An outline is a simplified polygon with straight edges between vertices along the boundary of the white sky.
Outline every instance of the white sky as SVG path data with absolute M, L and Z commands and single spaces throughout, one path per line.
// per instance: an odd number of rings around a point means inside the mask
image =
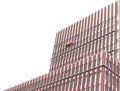
M 98 10 L 116 0 L 0 0 L 0 91 L 1 91 L 10 87 L 39 76 L 48 72 L 50 63 L 50 60 L 52 56 L 52 52 L 54 44 L 55 36 L 56 32 L 60 31 L 62 29 L 86 16 Z

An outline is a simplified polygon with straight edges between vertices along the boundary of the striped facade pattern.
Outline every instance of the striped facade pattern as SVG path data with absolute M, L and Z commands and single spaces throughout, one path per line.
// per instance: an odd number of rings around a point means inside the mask
M 49 73 L 36 78 L 5 90 L 3 91 L 120 91 L 120 63 L 117 58 L 117 51 L 116 47 L 117 43 L 117 34 L 118 30 L 117 27 L 118 23 L 117 19 L 118 11 L 118 2 L 115 2 L 90 15 L 71 25 L 60 31 L 56 34 L 55 43 L 53 51 Z M 67 47 L 65 46 L 67 42 L 69 42 L 70 40 L 73 44 L 72 45 Z
M 103 52 L 104 53 L 97 54 L 87 58 L 79 61 L 73 64 L 64 66 L 63 68 L 60 68 L 54 71 L 39 77 L 27 82 L 26 82 L 14 87 L 4 91 L 120 91 L 120 63 L 115 60 L 107 53 Z M 113 89 L 111 90 L 101 90 L 103 89 Z
M 116 2 L 106 7 L 101 9 L 85 18 L 62 30 L 56 34 L 56 38 L 54 47 L 53 54 L 51 62 L 50 71 L 54 71 L 53 70 L 61 67 L 67 64 L 69 64 L 79 60 L 85 58 L 89 56 L 91 56 L 102 51 L 106 51 L 107 52 L 115 58 L 116 58 L 116 46 L 117 22 L 117 3 L 119 2 Z M 72 46 L 67 48 L 66 49 L 65 44 L 67 41 L 71 41 L 75 44 Z

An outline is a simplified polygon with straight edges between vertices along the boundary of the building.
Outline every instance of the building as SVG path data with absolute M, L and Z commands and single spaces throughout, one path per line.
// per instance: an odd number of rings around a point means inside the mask
M 56 35 L 55 43 L 53 51 L 49 73 L 36 78 L 13 87 L 6 90 L 4 91 L 120 91 L 120 0 L 119 0 L 107 6 L 88 16 L 58 32 Z

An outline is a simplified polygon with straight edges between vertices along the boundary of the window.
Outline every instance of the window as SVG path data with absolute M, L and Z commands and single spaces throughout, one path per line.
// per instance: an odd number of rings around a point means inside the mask
M 70 77 L 72 75 L 72 71 L 73 71 L 71 68 L 70 73 Z
M 87 79 L 86 75 L 83 80 L 83 85 L 85 85 L 86 81 L 86 77 Z
M 89 87 L 88 91 L 91 91 L 91 87 Z
M 99 83 L 101 80 L 101 72 L 99 72 L 98 75 Z
M 53 91 L 53 88 L 51 84 L 50 91 Z
M 97 91 L 101 91 L 101 85 L 99 84 L 97 88 L 99 90 Z
M 63 88 L 63 82 L 60 87 L 60 91 L 64 91 L 62 90 Z
M 95 73 L 94 78 L 95 83 L 97 80 L 97 73 Z
M 94 89 L 94 91 L 97 91 L 96 86 L 95 84 Z
M 90 63 L 86 63 L 86 70 L 88 70 L 88 64 Z
M 89 63 L 89 69 L 91 69 L 91 61 L 89 61 L 88 65 Z
M 78 65 L 78 73 L 80 73 L 80 65 Z
M 91 61 L 91 67 L 89 68 L 93 68 L 93 61 Z
M 59 91 L 60 87 L 59 89 L 60 86 L 58 84 L 57 89 L 57 91 Z
M 70 90 L 70 86 L 71 82 L 70 80 L 68 83 L 68 91 Z
M 81 76 L 81 84 L 80 85 L 84 84 L 83 83 L 83 76 Z
M 87 68 L 87 63 L 85 63 L 84 66 L 84 72 Z
M 66 77 L 68 77 L 68 74 L 69 70 L 67 70 L 66 73 Z
M 94 60 L 93 63 L 93 67 L 96 67 L 96 60 Z
M 76 86 L 76 91 L 78 89 L 79 81 L 79 76 L 77 77 Z
M 76 82 L 76 78 L 74 79 L 73 80 L 71 85 L 71 89 L 75 87 L 76 85 L 75 86 Z
M 64 78 L 65 72 L 63 72 L 62 75 L 62 80 Z
M 67 87 L 66 89 L 67 86 L 67 83 L 65 83 L 64 88 L 65 91 L 66 91 Z
M 73 73 L 75 76 L 76 72 L 76 67 L 74 65 L 74 73 Z
M 84 70 L 84 64 L 81 65 L 82 73 Z
M 92 81 L 92 73 L 90 76 L 90 84 Z

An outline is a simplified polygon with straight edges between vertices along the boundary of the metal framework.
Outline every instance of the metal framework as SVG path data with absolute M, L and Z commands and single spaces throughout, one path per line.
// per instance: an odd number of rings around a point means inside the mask
M 120 91 L 120 0 L 119 0 L 107 6 L 88 16 L 58 32 L 56 35 L 55 43 L 53 51 L 49 73 L 36 78 L 18 85 L 13 87 L 6 90 L 4 91 Z

